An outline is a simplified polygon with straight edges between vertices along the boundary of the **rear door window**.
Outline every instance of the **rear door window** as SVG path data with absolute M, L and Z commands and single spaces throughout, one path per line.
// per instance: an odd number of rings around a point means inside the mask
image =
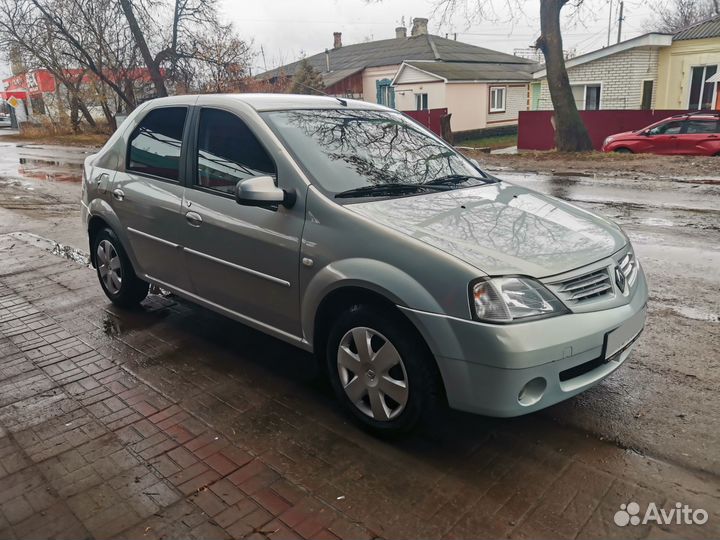
M 227 194 L 234 194 L 236 184 L 240 181 L 251 177 L 268 175 L 276 178 L 276 168 L 272 159 L 248 126 L 238 117 L 232 113 L 216 109 L 206 108 L 201 110 L 198 135 L 197 177 L 195 182 L 197 186 L 214 190 Z
M 700 120 L 696 119 L 694 120 L 689 120 L 687 123 L 687 127 L 686 134 L 715 134 L 720 132 L 720 121 L 716 120 Z
M 179 181 L 180 160 L 184 127 L 188 109 L 184 107 L 169 107 L 156 109 L 147 114 L 131 135 L 129 143 L 127 170 L 136 172 L 173 181 Z

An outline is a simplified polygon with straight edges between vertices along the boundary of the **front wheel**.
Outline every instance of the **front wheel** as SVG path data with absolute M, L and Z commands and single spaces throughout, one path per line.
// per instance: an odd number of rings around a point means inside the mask
M 432 364 L 434 360 L 411 326 L 401 316 L 367 305 L 355 305 L 338 318 L 329 335 L 326 358 L 331 381 L 334 391 L 346 410 L 366 428 L 377 434 L 392 435 L 406 433 L 414 429 L 423 421 L 428 419 L 437 408 L 440 391 L 438 378 Z
M 98 278 L 105 294 L 114 304 L 125 308 L 137 306 L 148 294 L 149 285 L 138 278 L 122 245 L 113 230 L 106 228 L 97 233 L 94 239 L 94 253 Z
M 614 150 L 615 153 L 626 154 L 631 154 L 633 153 L 630 149 L 621 147 Z

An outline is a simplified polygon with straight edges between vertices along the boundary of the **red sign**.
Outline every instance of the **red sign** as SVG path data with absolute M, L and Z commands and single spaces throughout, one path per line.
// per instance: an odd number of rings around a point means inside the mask
M 18 98 L 18 94 L 28 94 L 33 95 L 43 93 L 54 92 L 56 88 L 55 78 L 48 70 L 37 70 L 14 76 L 4 80 L 5 90 L 4 94 L 14 95 Z M 28 96 L 22 95 L 23 99 Z

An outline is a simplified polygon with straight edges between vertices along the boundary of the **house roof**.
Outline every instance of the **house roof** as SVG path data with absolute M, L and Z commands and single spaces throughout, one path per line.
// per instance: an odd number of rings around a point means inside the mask
M 720 37 L 720 15 L 716 15 L 716 16 L 696 24 L 690 26 L 682 30 L 673 36 L 673 40 L 677 41 L 680 40 L 702 39 L 707 38 Z
M 400 67 L 393 83 L 394 85 L 404 70 L 410 68 L 418 70 L 428 74 L 429 78 L 434 78 L 448 82 L 501 81 L 505 82 L 516 81 L 527 81 L 532 79 L 532 71 L 536 68 L 536 64 L 530 63 L 523 64 L 495 63 L 460 62 L 424 61 L 407 61 Z
M 639 48 L 656 48 L 670 46 L 674 37 L 670 34 L 656 33 L 648 33 L 619 43 L 568 59 L 565 63 L 567 69 L 597 60 L 632 49 Z M 536 79 L 544 78 L 546 75 L 546 70 L 543 65 L 542 68 L 535 72 L 532 76 Z
M 329 50 L 331 72 L 327 70 L 326 53 L 322 52 L 306 58 L 313 67 L 322 73 L 327 85 L 331 74 L 353 70 L 349 74 L 371 67 L 398 65 L 407 60 L 422 60 L 452 62 L 498 63 L 523 65 L 532 64 L 530 60 L 430 34 L 422 34 L 415 36 L 381 40 L 342 46 Z M 283 74 L 290 76 L 294 74 L 301 61 L 297 61 L 258 75 L 258 78 L 267 79 Z M 334 82 L 338 82 L 342 78 L 333 77 Z

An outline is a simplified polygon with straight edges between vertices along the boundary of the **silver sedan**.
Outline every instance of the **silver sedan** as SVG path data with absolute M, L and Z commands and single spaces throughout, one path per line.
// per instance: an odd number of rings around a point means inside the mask
M 323 362 L 339 400 L 350 416 L 377 433 L 406 432 L 428 419 L 442 405 L 486 415 L 515 416 L 532 412 L 581 393 L 623 365 L 645 324 L 648 290 L 643 270 L 626 235 L 615 223 L 564 202 L 499 180 L 399 112 L 369 103 L 328 97 L 249 95 L 167 97 L 146 103 L 133 112 L 99 153 L 88 158 L 84 166 L 82 213 L 101 287 L 113 303 L 128 307 L 143 301 L 150 283 L 313 353 Z

